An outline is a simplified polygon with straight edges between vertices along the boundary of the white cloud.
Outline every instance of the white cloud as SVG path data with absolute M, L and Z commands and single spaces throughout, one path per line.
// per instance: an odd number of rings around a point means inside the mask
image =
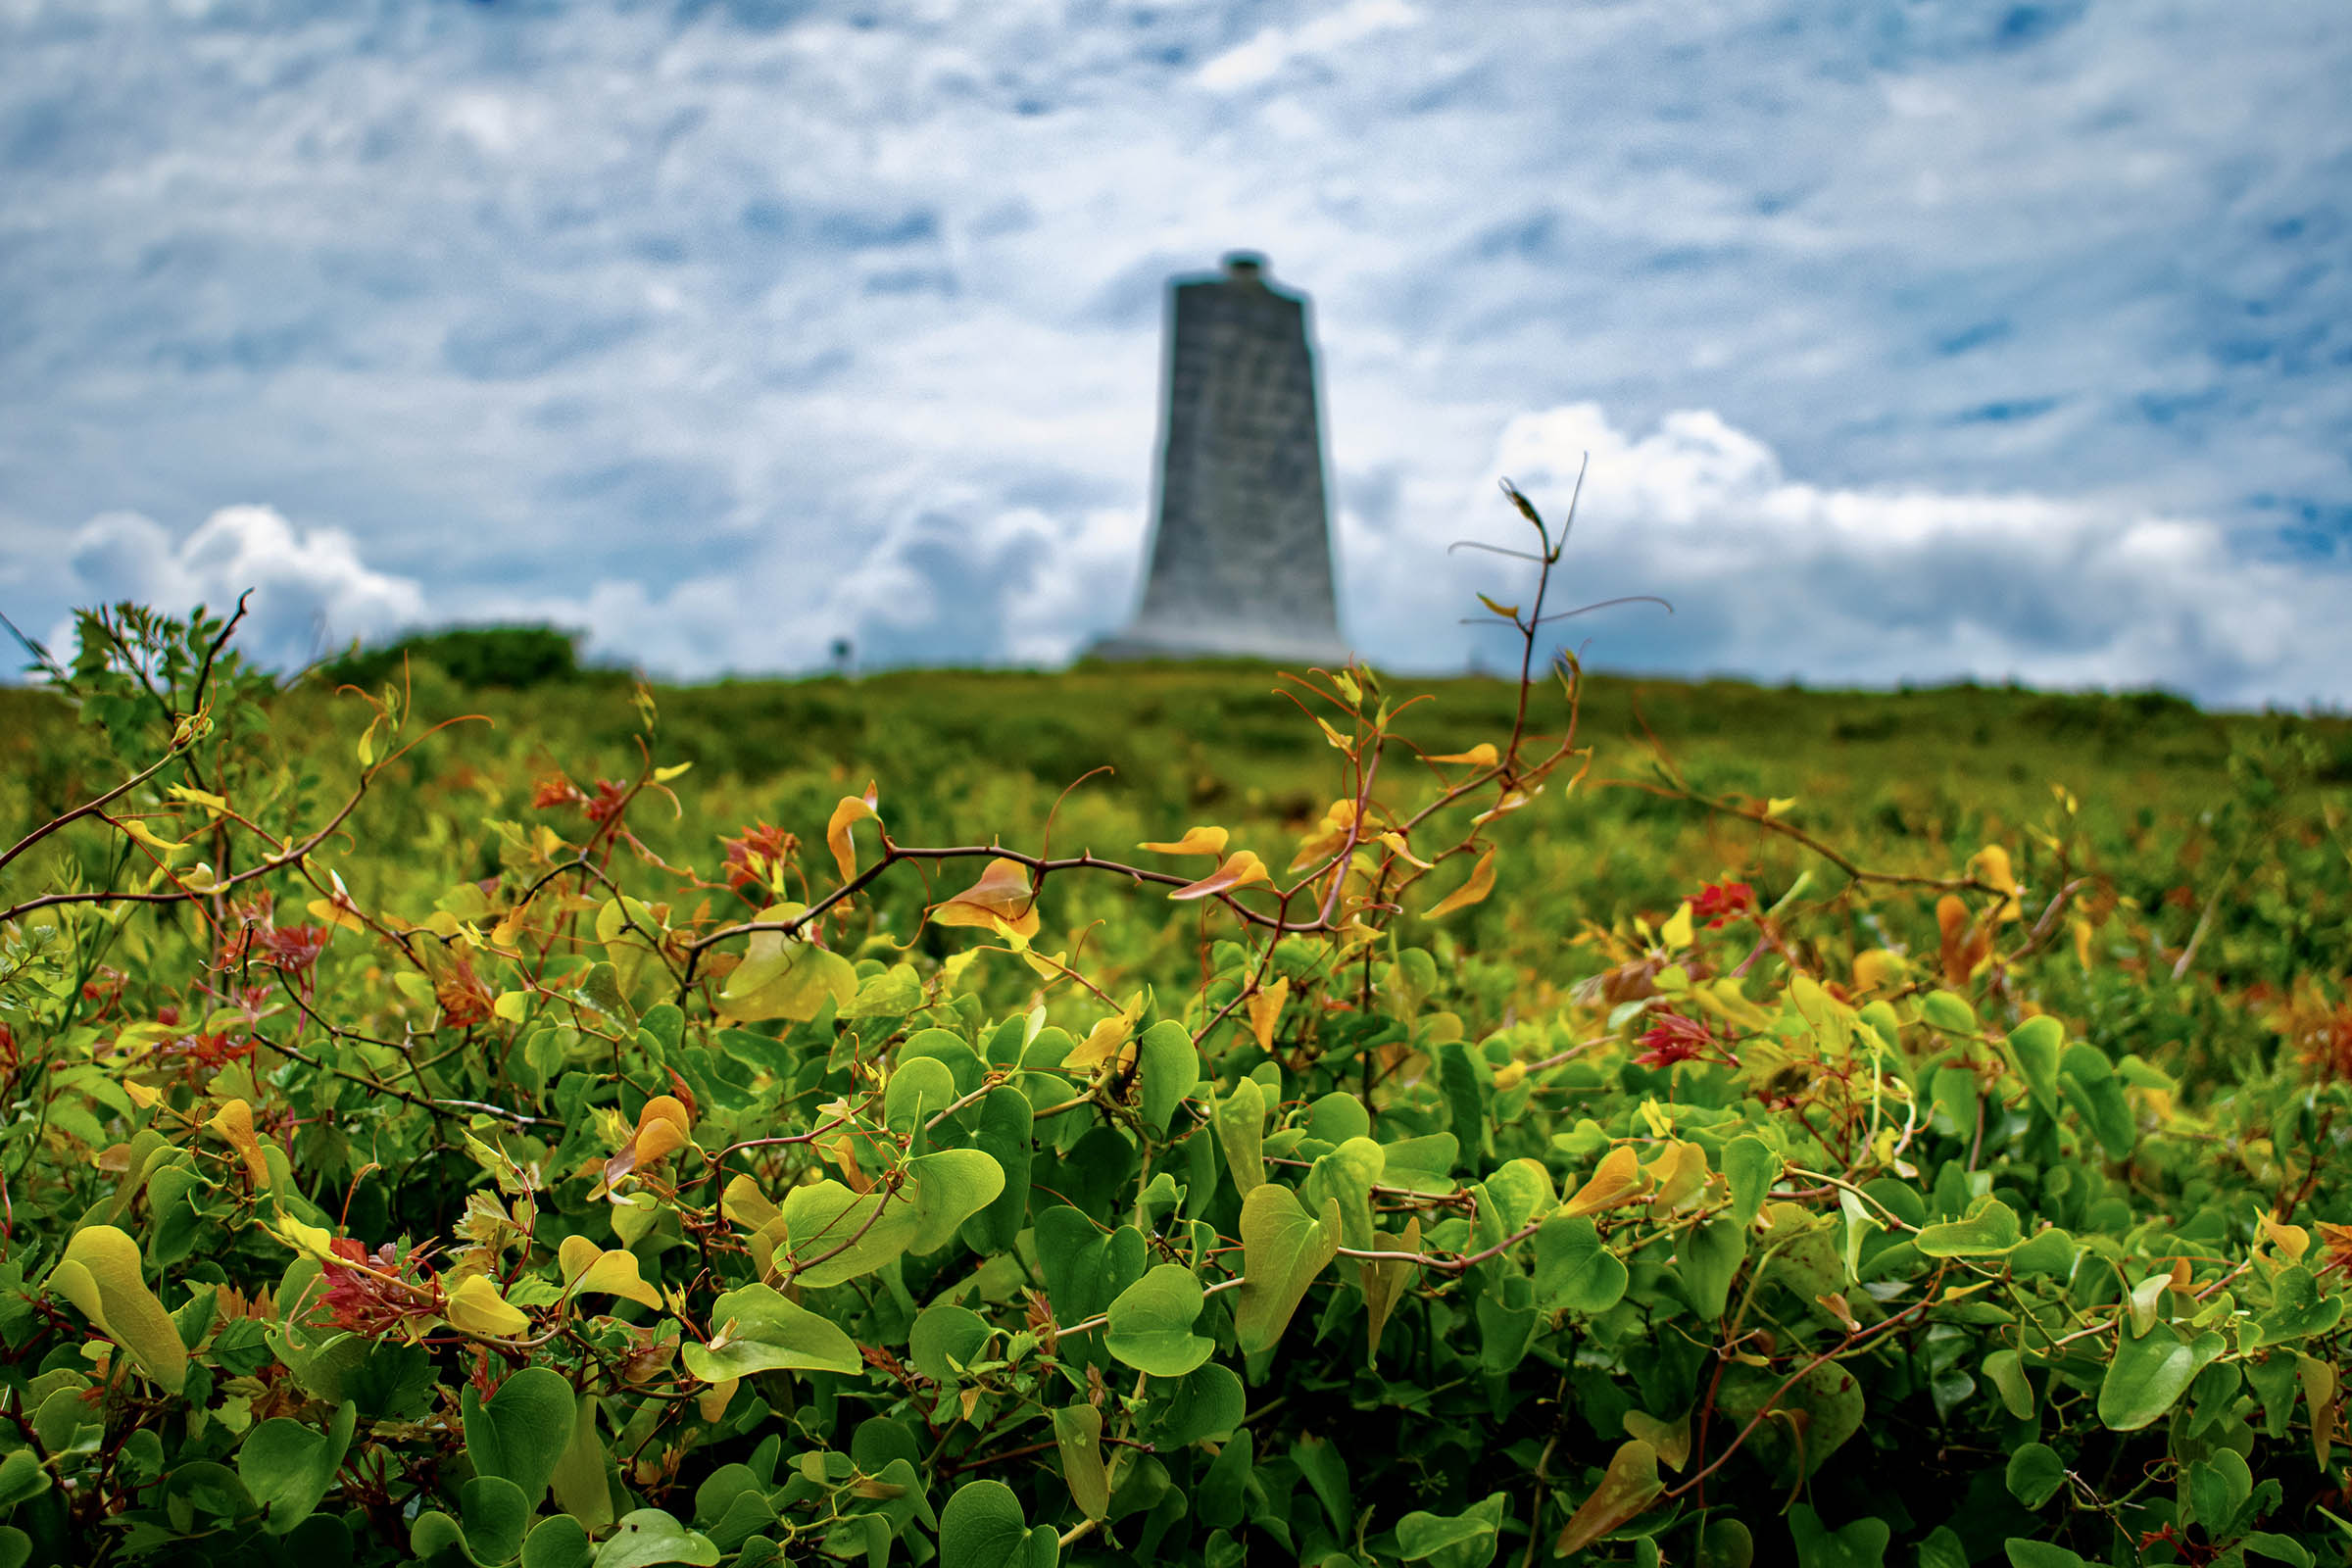
M 179 612 L 200 604 L 224 614 L 248 589 L 253 591 L 238 646 L 267 662 L 296 665 L 354 638 L 377 638 L 423 620 L 427 606 L 419 583 L 368 568 L 352 537 L 330 526 L 300 531 L 270 506 L 240 505 L 220 509 L 176 543 L 165 527 L 138 513 L 111 513 L 92 518 L 72 537 L 69 548 L 77 603 L 86 605 L 130 599 Z M 55 646 L 66 645 L 62 628 Z
M 1403 0 L 1350 0 L 1294 27 L 1267 26 L 1244 43 L 1216 56 L 1201 67 L 1197 80 L 1211 91 L 1228 92 L 1258 86 L 1272 80 L 1295 62 L 1318 60 L 1383 32 L 1411 25 L 1420 20 L 1418 12 Z
M 2352 598 L 2352 571 L 2260 558 L 2210 521 L 2034 496 L 1825 487 L 1788 476 L 1773 449 L 1708 411 L 1674 412 L 1637 438 L 1589 402 L 1519 416 L 1504 426 L 1470 514 L 1485 518 L 1475 537 L 1524 546 L 1524 526 L 1494 497 L 1493 481 L 1507 475 L 1559 522 L 1587 453 L 1591 465 L 1553 608 L 1622 594 L 1659 594 L 1674 604 L 1673 616 L 1640 605 L 1600 612 L 1557 629 L 1609 665 L 1691 673 L 1729 670 L 1858 685 L 1969 677 L 2058 687 L 2167 686 L 2216 703 L 2258 706 L 2268 698 L 2352 704 L 2352 628 L 2339 612 Z M 1525 599 L 1524 571 L 1490 556 L 1458 556 L 1440 583 L 1396 572 L 1367 585 L 1400 618 L 1422 620 L 1480 588 L 1508 603 Z
M 1498 514 L 1475 485 L 1515 415 L 1592 401 L 1691 471 L 1624 473 L 1659 519 L 1747 510 L 1742 528 L 1794 530 L 1846 598 L 1912 603 L 1906 557 L 1836 534 L 1847 514 L 1949 556 L 1967 531 L 2099 594 L 2150 592 L 2151 632 L 1923 608 L 1897 632 L 1820 606 L 1821 634 L 1762 634 L 1755 609 L 1690 600 L 1662 642 L 1628 617 L 1594 622 L 1599 649 L 1825 679 L 2095 668 L 2132 682 L 2176 678 L 2193 632 L 2195 689 L 2303 700 L 2299 668 L 2120 563 L 2170 550 L 2222 584 L 2257 584 L 2289 528 L 2312 583 L 2330 584 L 2352 537 L 2352 207 L 2351 34 L 2315 6 L 1822 7 L 1795 0 L 1610 4 L 1061 0 L 539 7 L 88 6 L 26 0 L 0 13 L 0 585 L 19 622 L 48 625 L 87 587 L 66 566 L 78 521 L 122 509 L 178 523 L 250 496 L 345 532 L 369 571 L 415 588 L 433 618 L 535 612 L 593 630 L 600 653 L 682 674 L 820 663 L 832 636 L 937 661 L 1047 658 L 1122 618 L 1149 506 L 1163 279 L 1246 244 L 1316 300 L 1350 624 L 1385 658 L 1453 661 L 1462 580 L 1437 552 Z M 1726 561 L 1768 573 L 1742 543 L 1683 531 L 1674 560 L 1591 556 L 1627 592 Z M 2292 580 L 2252 620 L 2327 649 L 2334 621 Z M 2206 520 L 2065 551 L 2033 540 L 2161 515 Z M 2064 517 L 1966 501 L 1978 493 L 2040 498 Z M 1717 411 L 1718 431 L 1659 422 L 1688 407 Z

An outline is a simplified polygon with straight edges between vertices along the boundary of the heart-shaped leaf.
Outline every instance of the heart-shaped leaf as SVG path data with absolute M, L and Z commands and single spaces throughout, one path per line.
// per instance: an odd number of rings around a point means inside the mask
M 1048 1526 L 1029 1531 L 1017 1495 L 1001 1482 L 977 1479 L 960 1487 L 940 1512 L 939 1539 L 941 1568 L 1054 1568 L 1059 1555 L 1054 1532 Z
M 1183 1265 L 1163 1262 L 1118 1296 L 1109 1305 L 1106 1343 L 1110 1353 L 1130 1366 L 1153 1376 L 1175 1378 L 1190 1372 L 1206 1360 L 1214 1348 L 1213 1343 L 1191 1332 L 1204 1302 L 1199 1278 Z
M 1650 1506 L 1665 1489 L 1656 1471 L 1657 1452 L 1648 1443 L 1633 1439 L 1620 1446 L 1610 1460 L 1602 1480 L 1569 1519 L 1555 1545 L 1555 1553 L 1567 1557 L 1627 1523 Z
M 94 1326 L 127 1350 L 141 1372 L 173 1395 L 182 1391 L 187 1371 L 187 1351 L 171 1317 L 143 1280 L 138 1243 L 112 1225 L 90 1225 L 74 1235 L 50 1279 L 51 1286 L 66 1296 Z
M 546 1368 L 525 1368 L 509 1376 L 486 1401 L 468 1387 L 462 1398 L 466 1452 L 477 1474 L 508 1479 L 521 1490 L 528 1507 L 535 1509 L 548 1491 L 551 1475 L 573 1436 L 574 1392 L 564 1376 Z
M 2192 1343 L 2168 1324 L 2158 1324 L 2135 1338 L 2125 1327 L 2097 1396 L 2097 1412 L 2102 1423 L 2114 1431 L 2141 1430 L 2163 1416 L 2186 1390 L 2198 1371 L 2226 1347 L 2220 1334 L 2205 1334 Z
M 642 1508 L 623 1516 L 616 1524 L 614 1534 L 601 1544 L 594 1559 L 594 1568 L 651 1568 L 664 1564 L 686 1564 L 693 1568 L 711 1568 L 720 1561 L 718 1549 L 709 1538 L 690 1530 L 667 1512 L 657 1508 Z
M 1254 1354 L 1271 1348 L 1279 1339 L 1313 1279 L 1333 1260 L 1340 1243 L 1341 1215 L 1337 1201 L 1327 1200 L 1319 1216 L 1309 1214 L 1289 1188 L 1271 1183 L 1253 1190 L 1244 1201 L 1240 1222 L 1246 1276 L 1236 1313 L 1237 1341 L 1245 1353 Z
M 712 1336 L 709 1344 L 690 1344 L 680 1352 L 683 1363 L 695 1377 L 713 1383 L 771 1370 L 819 1370 L 853 1374 L 863 1364 L 855 1343 L 834 1323 L 789 1300 L 771 1287 L 756 1283 L 719 1296 L 711 1309 Z
M 357 1406 L 346 1399 L 322 1432 L 302 1421 L 282 1417 L 267 1420 L 254 1427 L 238 1449 L 236 1463 L 239 1478 L 265 1510 L 265 1528 L 273 1535 L 283 1535 L 312 1514 L 333 1483 L 356 1427 Z

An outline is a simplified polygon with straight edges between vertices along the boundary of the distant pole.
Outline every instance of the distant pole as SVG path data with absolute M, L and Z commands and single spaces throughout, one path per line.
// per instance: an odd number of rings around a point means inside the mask
M 1092 650 L 1101 658 L 1141 659 L 1221 655 L 1336 663 L 1348 657 L 1339 623 L 1316 381 L 1305 298 L 1269 285 L 1262 257 L 1235 252 L 1215 278 L 1175 278 L 1170 293 L 1155 517 L 1139 607 L 1127 628 Z

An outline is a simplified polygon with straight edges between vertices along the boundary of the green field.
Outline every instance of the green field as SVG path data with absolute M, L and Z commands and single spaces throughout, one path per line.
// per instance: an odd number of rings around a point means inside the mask
M 1870 694 L 1631 679 L 1294 679 L 1245 663 L 925 672 L 649 689 L 544 655 L 508 685 L 478 638 L 279 686 L 211 647 L 211 628 L 127 622 L 54 690 L 0 690 L 0 1562 L 503 1563 L 541 1568 L 816 1561 L 975 1568 L 1124 1563 L 1882 1565 L 2344 1561 L 2343 1384 L 2352 1250 L 2352 724 L 2202 712 L 2176 699 L 1964 687 Z

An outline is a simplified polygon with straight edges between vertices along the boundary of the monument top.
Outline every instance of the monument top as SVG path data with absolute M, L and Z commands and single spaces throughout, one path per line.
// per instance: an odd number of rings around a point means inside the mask
M 1236 284 L 1264 284 L 1267 260 L 1261 253 L 1242 250 L 1227 253 L 1222 260 L 1227 281 Z

